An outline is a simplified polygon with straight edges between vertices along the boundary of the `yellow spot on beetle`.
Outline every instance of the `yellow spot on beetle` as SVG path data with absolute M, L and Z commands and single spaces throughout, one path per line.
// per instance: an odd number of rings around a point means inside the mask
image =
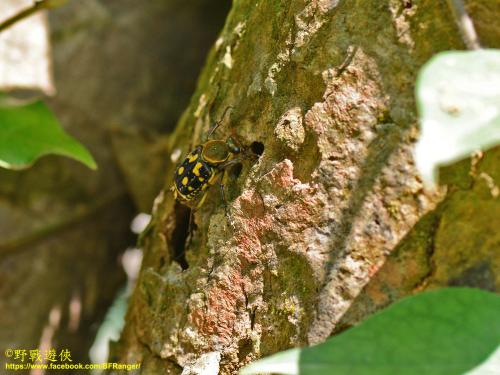
M 184 171 L 184 167 L 182 165 L 178 170 L 178 175 L 182 175 Z
M 187 185 L 188 181 L 188 177 L 184 177 L 181 182 L 183 186 Z
M 202 177 L 200 177 L 197 179 L 201 182 L 205 181 L 206 180 Z
M 198 155 L 199 154 L 194 153 L 196 154 L 193 154 L 188 157 L 188 161 L 191 163 L 195 161 L 196 159 L 197 161 Z
M 197 176 L 200 176 L 200 171 L 199 171 L 202 166 L 203 166 L 202 163 L 198 162 L 193 169 L 193 173 Z
M 195 190 L 190 186 L 188 186 L 188 190 L 191 191 Z

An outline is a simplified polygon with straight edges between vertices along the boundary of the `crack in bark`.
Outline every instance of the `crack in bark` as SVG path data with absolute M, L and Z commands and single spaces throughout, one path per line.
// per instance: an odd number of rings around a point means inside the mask
M 436 236 L 439 230 L 440 225 L 441 221 L 441 214 L 437 212 L 434 220 L 430 233 L 428 233 L 430 241 L 429 242 L 425 249 L 428 269 L 428 272 L 424 275 L 421 278 L 415 286 L 414 285 L 413 291 L 418 291 L 424 289 L 434 274 L 436 270 L 436 265 L 433 258 L 435 253 L 436 247 Z
M 168 248 L 170 253 L 171 261 L 177 262 L 181 267 L 184 270 L 188 269 L 189 265 L 185 257 L 186 243 L 192 229 L 192 211 L 188 208 L 180 203 L 176 202 L 174 206 L 173 213 L 175 216 L 175 225 L 171 233 L 167 239 Z

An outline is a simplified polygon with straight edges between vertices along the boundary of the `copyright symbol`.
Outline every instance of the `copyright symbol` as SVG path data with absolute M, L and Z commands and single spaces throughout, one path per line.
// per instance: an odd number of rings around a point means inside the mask
M 5 352 L 5 356 L 8 357 L 12 357 L 13 355 L 13 350 L 11 349 L 6 349 Z

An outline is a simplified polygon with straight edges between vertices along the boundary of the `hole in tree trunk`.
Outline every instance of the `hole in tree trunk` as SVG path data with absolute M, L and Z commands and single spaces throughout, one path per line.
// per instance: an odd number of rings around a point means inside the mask
M 179 264 L 183 270 L 187 269 L 189 266 L 185 257 L 186 241 L 189 235 L 191 228 L 190 221 L 191 213 L 191 209 L 177 202 L 175 204 L 175 220 L 176 224 L 174 230 L 173 230 L 168 244 L 172 255 L 173 260 Z
M 254 154 L 259 155 L 259 156 L 263 154 L 264 150 L 264 144 L 261 142 L 254 141 L 256 142 L 252 142 L 252 143 L 250 146 L 251 149 Z

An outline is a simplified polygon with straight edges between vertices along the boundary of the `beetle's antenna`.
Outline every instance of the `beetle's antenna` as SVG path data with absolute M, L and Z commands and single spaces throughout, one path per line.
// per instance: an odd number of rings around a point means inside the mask
M 234 107 L 230 106 L 228 106 L 224 111 L 221 119 L 215 123 L 215 126 L 210 130 L 208 134 L 208 138 L 210 138 L 215 131 L 220 125 L 224 119 L 229 109 L 234 109 Z

